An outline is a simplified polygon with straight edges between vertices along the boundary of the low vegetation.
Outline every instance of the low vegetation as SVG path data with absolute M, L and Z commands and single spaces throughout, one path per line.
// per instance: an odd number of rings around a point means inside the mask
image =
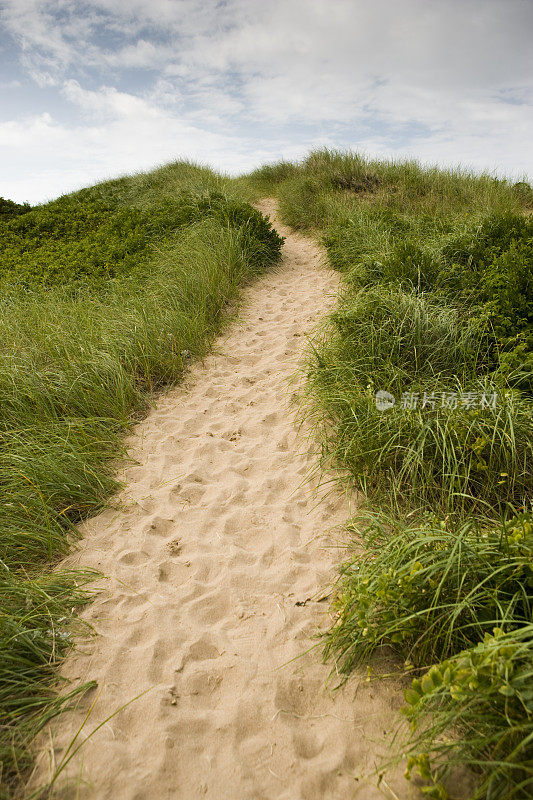
M 243 285 L 278 260 L 282 242 L 269 223 L 218 175 L 190 164 L 178 163 L 149 174 L 107 182 L 21 213 L 0 207 L 0 252 L 2 295 L 0 308 L 0 483 L 3 495 L 0 522 L 0 799 L 20 797 L 20 783 L 31 764 L 31 742 L 42 726 L 72 700 L 68 687 L 58 686 L 57 668 L 80 625 L 74 614 L 89 597 L 87 585 L 94 575 L 51 569 L 76 536 L 76 523 L 101 507 L 116 488 L 116 460 L 122 452 L 121 436 L 133 419 L 147 411 L 153 391 L 179 379 L 192 359 L 203 356 L 237 302 Z
M 533 419 L 531 406 L 533 354 L 533 190 L 527 182 L 512 183 L 489 176 L 427 168 L 411 162 L 373 162 L 351 153 L 317 151 L 300 163 L 275 165 L 253 172 L 248 181 L 278 196 L 285 222 L 316 234 L 325 244 L 331 264 L 343 273 L 343 288 L 338 306 L 311 347 L 303 409 L 320 434 L 323 468 L 358 490 L 371 519 L 362 512 L 352 524 L 354 551 L 341 570 L 334 601 L 335 622 L 326 637 L 325 653 L 343 675 L 382 648 L 398 653 L 413 681 L 405 695 L 410 734 L 398 741 L 398 753 L 408 754 L 407 777 L 417 775 L 427 796 L 442 799 L 454 796 L 452 775 L 457 768 L 470 770 L 474 779 L 473 798 L 491 800 L 529 798 L 533 791 L 533 669 L 532 586 L 533 524 L 531 512 Z
M 31 206 L 27 203 L 19 204 L 13 201 L 0 197 L 0 220 L 5 221 L 21 214 L 23 214 L 31 210 Z

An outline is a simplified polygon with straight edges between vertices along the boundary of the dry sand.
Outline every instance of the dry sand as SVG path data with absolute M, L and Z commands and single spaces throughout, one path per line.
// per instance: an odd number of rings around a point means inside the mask
M 334 304 L 338 278 L 326 265 L 318 245 L 276 223 L 286 240 L 282 265 L 246 289 L 242 311 L 207 359 L 193 366 L 183 383 L 159 398 L 157 408 L 135 428 L 127 443 L 130 454 L 138 463 L 125 469 L 126 487 L 112 508 L 83 524 L 81 547 L 66 564 L 100 569 L 108 577 L 97 600 L 83 613 L 95 628 L 96 638 L 67 660 L 64 673 L 75 681 L 97 679 L 100 695 L 80 738 L 133 697 L 150 690 L 104 725 L 84 746 L 68 770 L 68 784 L 60 796 L 116 800 L 207 799 L 221 800 L 335 800 L 397 796 L 360 777 L 371 770 L 402 700 L 398 685 L 391 681 L 369 684 L 357 673 L 337 693 L 325 684 L 331 667 L 323 665 L 313 635 L 328 624 L 328 603 L 324 600 L 340 557 L 338 532 L 349 513 L 347 498 L 331 492 L 320 504 L 306 475 L 317 464 L 311 448 L 296 427 L 289 406 L 294 386 L 290 386 L 307 334 Z M 56 764 L 96 693 L 76 712 L 68 713 L 52 728 Z M 397 773 L 387 779 L 400 799 L 413 792 Z M 263 201 L 260 209 L 274 216 L 274 201 Z M 39 774 L 48 768 L 49 752 L 42 755 Z M 81 772 L 86 782 L 74 789 Z

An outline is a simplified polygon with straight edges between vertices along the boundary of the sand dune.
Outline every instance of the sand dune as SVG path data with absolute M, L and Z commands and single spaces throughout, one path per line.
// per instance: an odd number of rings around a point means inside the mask
M 184 382 L 158 399 L 157 408 L 135 428 L 128 440 L 129 453 L 138 463 L 125 469 L 126 486 L 113 507 L 83 525 L 81 548 L 68 559 L 68 564 L 97 568 L 108 576 L 96 601 L 84 612 L 98 635 L 67 661 L 63 672 L 74 681 L 96 678 L 100 693 L 81 738 L 130 699 L 149 690 L 102 727 L 71 764 L 60 796 L 116 800 L 207 799 L 226 800 L 336 800 L 395 796 L 357 777 L 372 767 L 402 699 L 395 682 L 369 684 L 357 675 L 335 694 L 325 684 L 330 668 L 322 664 L 313 634 L 328 623 L 328 603 L 323 601 L 341 555 L 337 545 L 349 510 L 346 497 L 331 493 L 321 504 L 305 478 L 316 462 L 303 434 L 298 434 L 289 405 L 294 386 L 289 385 L 308 333 L 333 304 L 339 278 L 322 264 L 322 253 L 314 243 L 277 225 L 287 238 L 282 265 L 247 288 L 241 313 L 204 362 L 194 365 Z M 53 726 L 56 762 L 81 722 L 92 696 L 78 712 L 69 713 Z M 387 779 L 399 798 L 407 798 L 411 790 L 397 774 Z M 40 760 L 39 777 L 48 769 L 49 751 Z M 272 212 L 274 204 L 264 201 L 262 211 Z M 76 788 L 80 771 L 86 782 Z

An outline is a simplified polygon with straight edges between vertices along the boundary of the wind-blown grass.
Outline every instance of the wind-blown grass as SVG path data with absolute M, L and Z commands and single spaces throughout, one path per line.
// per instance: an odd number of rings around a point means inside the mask
M 316 227 L 323 230 L 358 208 L 361 202 L 385 209 L 395 210 L 411 216 L 429 216 L 463 218 L 465 213 L 473 214 L 502 211 L 519 211 L 533 207 L 533 190 L 526 191 L 508 181 L 462 169 L 445 169 L 434 167 L 425 167 L 414 161 L 365 159 L 361 154 L 324 149 L 313 152 L 299 164 L 293 174 L 280 184 L 276 194 L 280 196 L 281 209 L 288 222 L 298 227 Z
M 57 693 L 58 683 L 56 668 L 71 645 L 74 634 L 87 634 L 87 629 L 73 620 L 74 613 L 86 603 L 90 595 L 85 586 L 96 577 L 90 572 L 55 572 L 31 577 L 8 571 L 4 564 L 0 587 L 0 645 L 2 656 L 0 664 L 0 762 L 3 766 L 0 798 L 12 797 L 12 791 L 23 779 L 32 762 L 31 743 L 37 731 L 64 708 L 77 695 L 94 684 L 85 684 L 72 691 Z
M 339 671 L 348 672 L 354 664 L 365 660 L 380 646 L 389 645 L 415 666 L 422 667 L 458 654 L 466 648 L 483 640 L 486 633 L 491 634 L 495 626 L 515 629 L 530 621 L 533 610 L 533 593 L 530 581 L 533 550 L 533 528 L 530 514 L 521 514 L 499 522 L 490 519 L 456 522 L 449 519 L 426 518 L 423 523 L 408 523 L 389 517 L 373 516 L 365 527 L 355 524 L 354 530 L 365 545 L 363 549 L 347 561 L 342 570 L 336 593 L 339 614 L 327 637 L 327 653 L 334 654 Z
M 351 153 L 319 150 L 271 182 L 286 221 L 298 227 L 314 229 L 324 240 L 332 265 L 344 271 L 345 285 L 339 304 L 310 355 L 307 409 L 321 431 L 323 462 L 386 503 L 436 504 L 448 510 L 473 503 L 496 508 L 509 500 L 519 507 L 531 493 L 530 462 L 533 421 L 528 395 L 531 385 L 533 329 L 532 226 L 526 214 L 532 202 L 530 195 L 507 181 L 461 171 L 424 168 L 413 162 L 375 162 Z M 372 400 L 377 390 L 392 392 L 397 402 L 393 411 L 378 412 Z M 477 394 L 477 410 L 462 405 L 451 409 L 452 396 L 467 397 Z M 496 409 L 478 406 L 482 393 L 497 399 Z M 416 410 L 400 407 L 406 395 L 419 399 Z
M 408 775 L 415 772 L 425 780 L 425 794 L 445 800 L 447 779 L 458 766 L 479 775 L 473 798 L 528 798 L 533 787 L 533 710 L 531 706 L 533 582 L 533 526 L 531 514 L 524 513 L 499 523 L 493 520 L 458 522 L 428 517 L 423 525 L 374 516 L 366 527 L 354 526 L 365 547 L 346 562 L 340 574 L 334 603 L 338 611 L 336 622 L 327 634 L 326 655 L 334 658 L 338 672 L 348 674 L 355 665 L 367 661 L 379 647 L 388 646 L 402 656 L 408 668 L 419 673 L 405 693 L 405 712 L 411 724 L 411 736 L 401 741 L 402 752 L 408 755 Z
M 421 671 L 405 698 L 413 735 L 402 746 L 409 756 L 408 769 L 423 776 L 427 795 L 444 799 L 450 769 L 467 764 L 479 777 L 474 797 L 521 800 L 532 794 L 532 740 L 531 520 L 526 513 L 531 492 L 532 234 L 528 216 L 533 208 L 532 186 L 459 170 L 427 169 L 414 162 L 377 162 L 355 154 L 322 150 L 295 164 L 281 161 L 233 181 L 186 162 L 101 184 L 36 210 L 2 204 L 0 225 L 5 263 L 0 318 L 0 482 L 6 500 L 0 512 L 0 594 L 7 601 L 0 611 L 0 652 L 12 651 L 13 659 L 0 664 L 0 755 L 3 767 L 0 799 L 14 797 L 30 759 L 27 748 L 40 727 L 64 705 L 55 692 L 55 666 L 71 644 L 76 609 L 86 600 L 85 576 L 47 571 L 75 539 L 77 521 L 99 509 L 117 486 L 111 464 L 122 456 L 121 433 L 149 407 L 151 392 L 180 378 L 190 359 L 203 355 L 238 298 L 240 286 L 278 258 L 281 242 L 266 222 L 243 201 L 275 193 L 285 222 L 318 234 L 345 283 L 339 306 L 312 347 L 308 367 L 307 412 L 321 433 L 323 466 L 366 493 L 367 500 L 399 518 L 376 523 L 364 537 L 368 549 L 345 564 L 335 605 L 336 621 L 326 638 L 326 651 L 346 673 L 379 646 L 393 647 Z M 482 409 L 438 400 L 470 392 L 498 394 L 497 404 Z M 382 388 L 398 398 L 393 410 L 378 411 L 373 394 Z M 405 393 L 433 399 L 415 408 L 401 408 Z

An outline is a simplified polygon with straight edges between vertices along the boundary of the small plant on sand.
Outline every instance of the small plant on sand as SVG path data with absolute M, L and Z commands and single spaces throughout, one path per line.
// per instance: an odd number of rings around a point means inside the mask
M 533 612 L 533 525 L 530 513 L 522 513 L 500 523 L 471 520 L 464 522 L 427 518 L 421 522 L 407 525 L 389 518 L 375 517 L 365 529 L 354 528 L 362 539 L 365 548 L 344 563 L 336 592 L 337 619 L 327 635 L 327 653 L 335 656 L 338 669 L 346 673 L 357 663 L 367 659 L 377 647 L 388 645 L 397 649 L 406 660 L 418 667 L 446 659 L 479 642 L 496 626 L 515 628 L 528 623 Z

